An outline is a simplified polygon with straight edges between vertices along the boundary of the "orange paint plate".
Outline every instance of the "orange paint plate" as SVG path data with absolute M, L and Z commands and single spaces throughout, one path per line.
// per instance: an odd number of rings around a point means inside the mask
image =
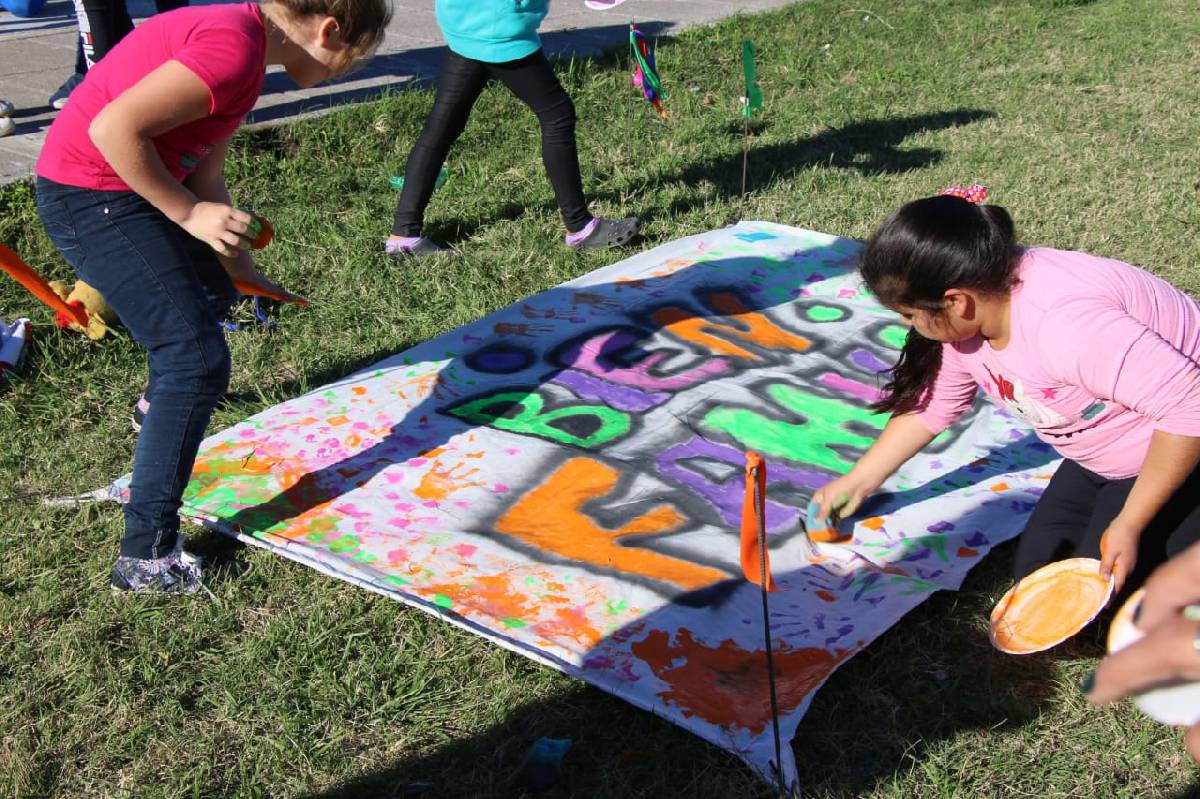
M 1100 577 L 1100 561 L 1092 558 L 1076 558 L 1049 564 L 1028 575 L 1011 588 L 996 605 L 990 616 L 990 639 L 996 648 L 1009 654 L 1028 654 L 1049 649 L 1079 632 L 1099 614 L 1112 595 L 1113 582 Z

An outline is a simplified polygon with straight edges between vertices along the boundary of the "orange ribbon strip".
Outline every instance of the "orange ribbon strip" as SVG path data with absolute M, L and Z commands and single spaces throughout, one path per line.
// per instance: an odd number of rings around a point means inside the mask
M 0 243 L 0 267 L 31 293 L 35 297 L 40 300 L 52 310 L 79 324 L 83 329 L 88 327 L 88 315 L 82 304 L 68 305 L 62 298 L 58 296 L 45 280 L 29 266 L 14 251 Z
M 740 531 L 740 559 L 744 576 L 751 583 L 765 587 L 767 591 L 777 591 L 770 574 L 769 556 L 765 548 L 760 552 L 759 538 L 760 530 L 765 530 L 766 463 L 756 452 L 746 452 L 746 484 Z

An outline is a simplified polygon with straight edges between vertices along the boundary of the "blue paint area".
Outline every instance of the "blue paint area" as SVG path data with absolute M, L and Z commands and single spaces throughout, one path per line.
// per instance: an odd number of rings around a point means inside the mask
M 751 243 L 778 238 L 775 235 L 764 232 L 754 232 L 752 233 L 739 233 L 734 235 L 734 237 L 743 241 Z

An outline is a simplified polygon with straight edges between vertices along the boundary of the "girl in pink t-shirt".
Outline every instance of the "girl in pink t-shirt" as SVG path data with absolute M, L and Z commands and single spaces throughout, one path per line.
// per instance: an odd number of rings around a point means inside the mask
M 148 406 L 137 441 L 123 540 L 111 579 L 114 591 L 191 592 L 200 588 L 201 573 L 196 561 L 182 551 L 178 511 L 210 413 L 228 386 L 231 360 L 220 323 L 235 294 L 234 281 L 250 289 L 289 296 L 259 273 L 246 247 L 253 217 L 233 206 L 222 174 L 230 136 L 255 104 L 268 65 L 281 64 L 296 83 L 306 88 L 340 73 L 378 46 L 391 14 L 390 0 L 271 0 L 267 3 L 191 7 L 155 16 L 134 30 L 90 70 L 50 129 L 36 168 L 38 212 L 49 237 L 80 278 L 98 289 L 149 356 Z
M 1081 253 L 1018 246 L 1009 214 L 999 206 L 977 204 L 975 191 L 911 201 L 893 214 L 870 239 L 859 268 L 868 289 L 912 327 L 876 409 L 893 414 L 881 435 L 849 472 L 820 488 L 813 497 L 812 523 L 851 513 L 896 470 L 971 407 L 980 386 L 997 403 L 1026 422 L 1065 458 L 1041 497 L 1018 543 L 1014 569 L 1017 579 L 1048 563 L 1070 557 L 1100 557 L 1103 574 L 1129 590 L 1141 583 L 1152 568 L 1200 537 L 1200 305 L 1170 284 L 1128 264 Z

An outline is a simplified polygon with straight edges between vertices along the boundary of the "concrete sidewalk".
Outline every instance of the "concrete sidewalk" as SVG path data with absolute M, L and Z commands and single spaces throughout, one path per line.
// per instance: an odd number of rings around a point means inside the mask
M 29 177 L 54 113 L 47 100 L 73 69 L 77 32 L 71 0 L 51 0 L 37 18 L 20 18 L 0 9 L 0 97 L 16 104 L 17 131 L 0 140 L 0 184 Z M 434 77 L 445 48 L 434 17 L 433 0 L 399 0 L 383 46 L 369 65 L 343 80 L 300 91 L 282 71 L 274 69 L 267 75 L 259 101 L 247 122 L 265 124 L 320 111 L 337 104 L 368 99 L 388 88 L 402 87 L 418 79 Z M 752 12 L 786 5 L 793 0 L 631 0 L 614 9 L 596 12 L 585 7 L 582 0 L 556 0 L 541 30 L 544 46 L 548 54 L 586 56 L 627 40 L 627 25 L 633 19 L 647 35 L 667 35 L 686 27 L 712 22 L 739 12 Z M 141 20 L 155 11 L 151 0 L 129 0 L 130 14 Z M 215 0 L 192 0 L 197 4 Z

